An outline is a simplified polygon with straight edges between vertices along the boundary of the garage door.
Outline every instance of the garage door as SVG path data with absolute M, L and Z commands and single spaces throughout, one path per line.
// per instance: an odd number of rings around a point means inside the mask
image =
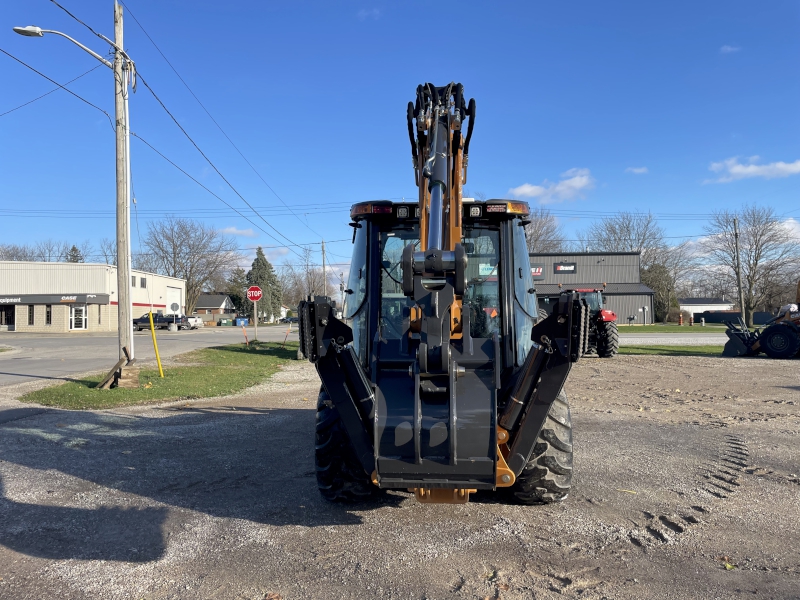
M 181 314 L 183 304 L 182 299 L 181 288 L 171 287 L 168 286 L 166 296 L 166 305 L 165 314 Z M 177 309 L 173 308 L 175 304 L 179 307 Z

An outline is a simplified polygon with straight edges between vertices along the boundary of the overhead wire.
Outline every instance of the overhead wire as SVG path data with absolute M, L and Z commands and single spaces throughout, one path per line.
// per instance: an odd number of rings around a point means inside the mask
M 261 174 L 253 165 L 225 131 L 200 100 L 188 84 L 165 55 L 133 13 L 128 5 L 122 2 L 128 12 L 136 23 L 164 60 L 211 120 L 246 163 L 264 184 L 272 193 L 290 212 L 302 224 L 317 236 L 322 237 L 321 235 L 308 225 L 308 223 L 301 219 L 264 178 Z
M 41 72 L 26 63 L 20 59 L 1 48 L 0 51 L 24 66 L 57 86 L 83 102 L 101 112 L 108 118 L 110 126 L 115 130 L 114 121 L 107 111 L 92 103 Z
M 196 149 L 206 161 L 231 189 L 244 203 L 249 206 L 257 216 L 271 229 L 278 235 L 289 242 L 292 245 L 294 245 L 294 242 L 282 233 L 265 219 L 265 218 L 256 211 L 252 206 L 239 192 L 232 184 L 222 173 L 210 159 L 201 149 L 198 145 L 176 118 L 169 110 L 164 103 L 147 82 L 141 75 L 137 69 L 137 75 L 138 79 L 142 81 L 142 82 L 148 90 L 153 96 L 162 108 L 169 116 L 178 127 L 184 135 Z M 77 17 L 64 7 L 54 0 L 49 0 L 54 4 L 79 23 L 84 26 L 97 36 L 105 40 L 106 38 L 97 32 L 84 22 Z M 144 31 L 144 29 L 132 13 L 130 14 L 139 27 Z M 145 31 L 145 34 L 155 46 L 155 44 L 147 33 Z M 288 207 L 284 201 L 279 197 L 282 203 Z M 163 55 L 156 45 L 157 50 Z M 177 73 L 170 63 L 171 68 Z M 296 251 L 292 250 L 294 252 L 300 256 Z M 225 133 L 226 138 L 229 137 Z M 127 6 L 128 10 L 130 13 L 130 10 Z M 140 136 L 139 139 L 143 139 Z M 218 128 L 220 126 L 217 124 Z M 232 145 L 234 143 L 231 141 Z M 184 81 L 184 85 L 186 85 L 185 83 Z M 273 193 L 275 193 L 273 189 Z M 188 84 L 187 87 L 188 89 Z M 215 123 L 216 125 L 216 120 Z M 223 133 L 224 135 L 224 130 Z M 238 147 L 237 150 L 238 152 Z M 251 167 L 252 169 L 252 164 Z M 166 61 L 166 57 L 165 58 Z M 169 65 L 169 61 L 168 62 Z M 205 111 L 205 107 L 204 108 Z M 230 138 L 229 139 L 230 142 Z M 277 194 L 276 195 L 277 198 Z
M 14 108 L 0 114 L 0 117 L 7 115 L 26 106 L 46 97 L 62 88 L 59 86 L 45 93 Z M 63 84 L 65 86 L 70 84 L 87 75 L 103 65 L 99 64 L 94 67 Z

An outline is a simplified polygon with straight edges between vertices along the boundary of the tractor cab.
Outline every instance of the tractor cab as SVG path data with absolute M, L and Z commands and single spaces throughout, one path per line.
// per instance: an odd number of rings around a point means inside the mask
M 420 222 L 417 204 L 374 201 L 354 205 L 351 210 L 354 246 L 344 305 L 344 316 L 354 330 L 354 346 L 361 362 L 366 368 L 373 358 L 379 362 L 412 361 L 417 328 L 413 312 L 415 300 L 403 293 L 403 250 L 410 245 L 417 249 L 420 243 Z M 503 368 L 521 366 L 531 346 L 531 328 L 538 319 L 537 303 L 524 236 L 524 227 L 529 211 L 528 203 L 497 200 L 477 201 L 463 199 L 462 244 L 467 259 L 466 282 L 462 310 L 469 310 L 469 337 L 491 339 L 496 333 L 500 344 Z M 503 292 L 506 288 L 513 292 L 505 303 Z

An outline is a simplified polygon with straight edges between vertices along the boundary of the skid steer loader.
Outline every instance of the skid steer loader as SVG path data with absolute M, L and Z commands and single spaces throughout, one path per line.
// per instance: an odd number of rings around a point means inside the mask
M 575 292 L 562 293 L 548 317 L 540 321 L 523 228 L 530 208 L 522 201 L 462 199 L 462 185 L 466 182 L 470 142 L 475 122 L 475 100 L 465 101 L 461 83 L 438 87 L 428 83 L 417 87 L 416 100 L 408 104 L 407 121 L 419 202 L 376 201 L 355 204 L 351 210 L 354 245 L 341 321 L 336 318 L 329 297 L 313 296 L 299 306 L 301 350 L 315 366 L 322 382 L 316 424 L 316 474 L 321 495 L 332 501 L 364 501 L 383 488 L 411 490 L 419 502 L 465 503 L 475 491 L 508 488 L 511 498 L 530 505 L 564 500 L 569 493 L 572 471 L 572 438 L 570 412 L 563 387 L 572 366 L 587 349 L 588 308 Z

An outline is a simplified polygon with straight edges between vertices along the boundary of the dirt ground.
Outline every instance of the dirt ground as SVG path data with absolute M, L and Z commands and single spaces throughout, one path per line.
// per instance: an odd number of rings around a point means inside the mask
M 317 495 L 313 463 L 314 403 L 318 382 L 308 363 L 295 363 L 271 381 L 240 396 L 181 405 L 96 412 L 26 412 L 11 406 L 0 411 L 0 599 L 134 599 L 395 598 L 399 599 L 660 598 L 800 598 L 800 361 L 622 356 L 612 360 L 584 359 L 576 366 L 568 384 L 575 429 L 575 484 L 570 498 L 559 505 L 527 507 L 502 504 L 488 493 L 463 506 L 417 504 L 407 493 L 391 492 L 372 505 L 344 507 L 328 504 Z

